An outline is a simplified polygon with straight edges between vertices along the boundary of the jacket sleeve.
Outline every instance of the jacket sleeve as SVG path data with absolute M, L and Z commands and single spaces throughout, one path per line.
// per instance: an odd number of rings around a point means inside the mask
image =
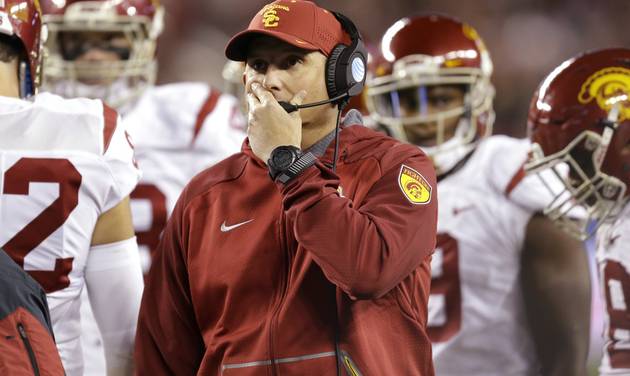
M 416 149 L 414 153 L 403 160 L 381 161 L 381 177 L 372 186 L 359 207 L 355 207 L 350 199 L 338 196 L 339 179 L 331 170 L 318 163 L 283 188 L 283 203 L 286 215 L 294 224 L 294 232 L 298 243 L 310 252 L 329 280 L 337 285 L 353 298 L 368 299 L 382 296 L 399 283 L 432 254 L 435 244 L 437 225 L 437 202 L 435 173 L 430 160 Z M 403 172 L 415 171 L 424 182 L 429 194 L 429 201 L 413 203 L 403 188 L 408 179 Z
M 135 345 L 135 358 L 137 375 L 189 375 L 196 374 L 203 356 L 205 348 L 195 317 L 191 300 L 186 260 L 187 228 L 184 209 L 185 191 L 180 198 L 164 231 L 162 238 L 154 255 L 151 269 L 148 275 L 142 299 Z

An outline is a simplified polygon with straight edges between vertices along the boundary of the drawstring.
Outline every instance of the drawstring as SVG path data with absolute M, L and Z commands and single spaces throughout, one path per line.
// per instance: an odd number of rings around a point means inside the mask
M 338 317 L 338 311 L 336 287 L 335 288 L 335 310 L 334 314 L 335 319 L 334 336 L 335 346 L 336 368 L 336 375 L 341 376 L 341 363 L 342 361 L 341 356 L 341 352 L 339 346 L 340 339 L 339 337 L 340 327 Z

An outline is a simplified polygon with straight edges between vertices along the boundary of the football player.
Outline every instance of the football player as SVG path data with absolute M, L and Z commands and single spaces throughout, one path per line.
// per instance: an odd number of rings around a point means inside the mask
M 133 160 L 133 148 L 116 112 L 97 100 L 80 99 L 68 100 L 49 94 L 32 95 L 38 87 L 41 64 L 41 12 L 37 0 L 0 0 L 0 246 L 46 290 L 57 346 L 67 375 L 83 375 L 80 333 L 81 291 L 87 288 L 103 336 L 108 375 L 132 374 L 132 350 L 143 283 L 139 258 L 132 225 L 128 197 L 139 179 L 139 172 Z
M 594 234 L 597 228 L 597 258 L 599 269 L 600 284 L 606 307 L 603 359 L 600 368 L 600 375 L 630 375 L 630 311 L 627 306 L 630 298 L 630 207 L 627 203 L 630 176 L 630 49 L 602 49 L 583 54 L 563 62 L 545 78 L 532 98 L 528 118 L 528 125 L 534 148 L 531 161 L 526 165 L 528 172 L 540 176 L 554 199 L 544 210 L 550 219 L 576 238 L 584 239 Z M 586 215 L 579 222 L 566 213 L 577 208 Z
M 102 99 L 111 104 L 121 113 L 135 142 L 136 159 L 142 172 L 141 181 L 130 195 L 133 222 L 139 246 L 143 271 L 147 274 L 151 261 L 151 253 L 157 246 L 163 229 L 181 191 L 191 178 L 205 168 L 238 151 L 245 136 L 245 120 L 239 109 L 238 100 L 202 83 L 182 83 L 154 86 L 157 68 L 155 51 L 157 40 L 163 28 L 164 9 L 157 0 L 69 0 L 65 1 L 41 0 L 49 36 L 44 46 L 47 56 L 44 72 L 44 89 L 60 95 L 72 97 L 78 95 Z M 90 359 L 85 374 L 101 374 L 104 366 L 100 340 L 88 306 L 83 311 L 84 356 Z
M 417 145 L 430 155 L 438 172 L 439 212 L 437 247 L 432 262 L 432 283 L 429 304 L 429 334 L 432 340 L 434 365 L 438 375 L 529 375 L 542 373 L 546 375 L 584 375 L 588 347 L 590 286 L 587 259 L 580 244 L 548 224 L 549 220 L 537 214 L 546 202 L 544 191 L 535 179 L 524 179 L 523 164 L 526 160 L 530 146 L 528 141 L 492 135 L 494 88 L 490 81 L 493 65 L 486 47 L 474 27 L 447 16 L 431 14 L 404 18 L 393 24 L 382 37 L 381 56 L 374 62 L 372 76 L 368 83 L 367 95 L 372 117 L 395 137 Z
M 239 110 L 238 100 L 202 83 L 178 83 L 154 87 L 157 66 L 155 53 L 157 39 L 163 28 L 164 9 L 157 0 L 71 0 L 63 1 L 41 0 L 45 22 L 48 27 L 48 38 L 44 46 L 47 56 L 44 72 L 44 88 L 62 96 L 73 97 L 78 95 L 101 99 L 111 104 L 122 114 L 124 122 L 129 124 L 129 132 L 135 141 L 136 159 L 143 174 L 140 183 L 131 195 L 133 219 L 140 248 L 143 267 L 146 273 L 150 264 L 150 251 L 156 247 L 168 216 L 185 184 L 198 172 L 239 150 L 245 135 L 245 122 Z

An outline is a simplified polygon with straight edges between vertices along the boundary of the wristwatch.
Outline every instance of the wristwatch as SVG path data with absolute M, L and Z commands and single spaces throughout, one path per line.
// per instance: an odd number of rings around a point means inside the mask
M 272 180 L 280 182 L 284 184 L 300 174 L 306 169 L 314 164 L 317 158 L 310 152 L 303 153 L 300 149 L 294 146 L 279 146 L 273 150 L 267 163 L 269 170 L 269 174 Z

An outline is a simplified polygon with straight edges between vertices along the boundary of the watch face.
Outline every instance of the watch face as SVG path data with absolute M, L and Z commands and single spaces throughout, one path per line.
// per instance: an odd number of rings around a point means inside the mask
M 285 170 L 289 168 L 295 159 L 295 154 L 293 151 L 285 149 L 276 149 L 272 155 L 272 161 L 275 168 L 279 170 Z

